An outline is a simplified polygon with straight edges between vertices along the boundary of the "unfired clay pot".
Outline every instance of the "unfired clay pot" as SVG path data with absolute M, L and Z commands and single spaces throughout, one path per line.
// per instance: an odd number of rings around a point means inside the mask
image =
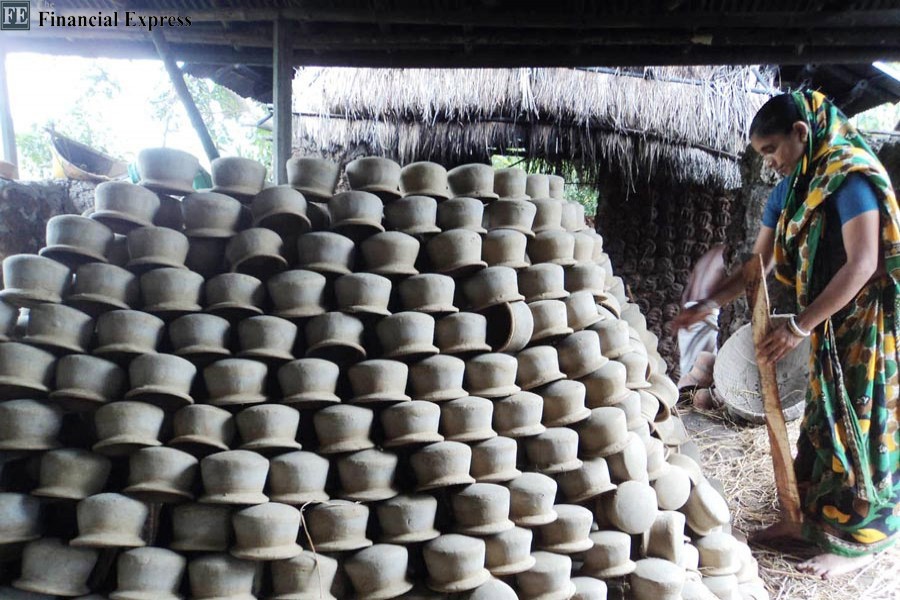
M 347 455 L 337 461 L 337 467 L 342 489 L 341 497 L 348 500 L 364 502 L 371 502 L 384 500 L 396 496 L 399 492 L 394 482 L 397 470 L 398 456 L 389 451 L 383 451 L 375 449 L 367 449 Z
M 4 288 L 0 292 L 0 299 L 14 306 L 21 307 L 29 307 L 44 303 L 60 303 L 69 288 L 71 277 L 71 270 L 64 265 L 49 258 L 27 254 L 18 254 L 4 257 L 2 266 Z
M 46 226 L 46 246 L 40 250 L 39 254 L 74 268 L 82 264 L 92 262 L 108 262 L 106 257 L 113 240 L 113 231 L 106 226 L 96 220 L 76 215 L 57 215 L 49 219 Z
M 571 581 L 570 576 L 572 561 L 569 557 L 549 552 L 539 551 L 533 553 L 536 562 L 532 568 L 516 575 L 516 581 L 520 596 L 524 599 L 531 600 L 564 600 L 572 597 L 575 592 L 575 585 Z
M 104 312 L 114 309 L 127 309 L 137 305 L 140 295 L 138 279 L 130 272 L 117 266 L 103 263 L 89 263 L 81 266 L 77 269 L 73 285 L 66 301 L 69 305 L 95 317 Z
M 65 305 L 49 304 L 42 304 L 31 308 L 23 342 L 46 349 L 57 354 L 84 353 L 89 350 L 94 327 L 94 323 L 90 316 L 78 310 Z
M 327 280 L 322 274 L 311 271 L 301 270 L 290 270 L 271 277 L 267 282 L 267 288 L 274 307 L 273 315 L 288 319 L 300 319 L 316 316 L 325 312 L 324 303 L 326 284 Z
M 94 414 L 94 422 L 98 441 L 93 446 L 93 451 L 109 456 L 117 456 L 128 455 L 140 448 L 161 445 L 159 440 L 165 415 L 164 411 L 159 407 L 141 402 L 121 401 L 103 405 Z
M 70 546 L 77 546 L 99 548 L 127 548 L 145 546 L 147 542 L 141 536 L 146 521 L 150 514 L 149 506 L 140 501 L 123 495 L 112 493 L 103 493 L 86 498 L 77 504 L 77 518 L 79 535 L 70 542 Z
M 269 469 L 269 461 L 258 454 L 247 450 L 233 450 L 214 454 L 203 459 L 200 464 L 201 474 L 205 494 L 200 498 L 200 502 L 214 504 L 260 504 L 268 502 L 268 497 L 262 493 Z
M 297 542 L 301 521 L 301 514 L 299 510 L 290 506 L 274 502 L 269 502 L 243 509 L 233 514 L 232 519 L 235 535 L 235 544 L 230 551 L 233 556 L 245 560 L 258 561 L 285 560 L 298 555 L 303 551 Z
M 198 460 L 194 456 L 177 449 L 165 447 L 142 448 L 130 456 L 128 486 L 123 491 L 148 502 L 165 503 L 178 503 L 193 499 L 193 488 L 198 472 Z
M 262 307 L 266 298 L 266 289 L 263 284 L 258 278 L 242 273 L 223 273 L 207 280 L 204 287 L 204 293 L 206 306 L 205 311 L 221 317 L 231 321 L 236 321 L 263 313 Z
M 193 190 L 193 180 L 200 167 L 198 159 L 189 153 L 174 148 L 148 148 L 140 151 L 137 160 L 142 186 L 155 192 L 180 196 L 188 194 Z
M 110 600 L 145 600 L 151 597 L 160 600 L 181 600 L 182 596 L 178 594 L 187 563 L 186 559 L 178 553 L 162 548 L 149 547 L 135 549 L 124 552 L 119 556 L 117 563 L 117 589 L 110 594 Z
M 57 538 L 44 538 L 27 543 L 22 555 L 21 577 L 13 582 L 13 586 L 21 590 L 54 596 L 80 596 L 90 593 L 87 582 L 98 558 L 98 553 L 94 549 L 73 547 Z
M 309 199 L 320 202 L 328 200 L 333 194 L 340 175 L 340 168 L 338 164 L 318 157 L 293 157 L 287 161 L 286 166 L 289 184 Z
M 484 568 L 486 551 L 484 541 L 464 535 L 448 534 L 439 537 L 425 545 L 423 552 L 428 576 L 426 583 L 430 589 L 446 594 L 466 591 L 476 588 L 485 582 L 490 578 L 490 572 Z
M 400 188 L 403 196 L 420 195 L 431 197 L 439 201 L 449 198 L 450 194 L 447 178 L 447 171 L 442 165 L 431 162 L 422 161 L 405 165 L 401 170 L 400 179 Z
M 227 551 L 231 543 L 232 532 L 231 521 L 232 510 L 227 506 L 188 503 L 179 505 L 173 508 L 172 525 L 173 540 L 170 546 L 173 550 L 186 551 L 219 552 Z
M 100 183 L 95 189 L 94 210 L 90 218 L 104 224 L 117 234 L 125 234 L 133 228 L 152 225 L 160 206 L 160 200 L 157 194 L 145 188 L 126 181 L 111 181 Z
M 212 191 L 232 196 L 241 200 L 247 201 L 260 192 L 265 183 L 266 169 L 265 165 L 250 159 L 234 156 L 214 158 L 211 163 L 211 174 L 213 186 Z
M 448 172 L 448 181 L 453 197 L 463 196 L 477 198 L 483 200 L 496 200 L 499 196 L 493 191 L 494 183 L 494 170 L 490 165 L 478 164 L 473 163 L 456 167 Z
M 278 371 L 278 379 L 282 394 L 281 403 L 306 407 L 316 407 L 340 402 L 340 398 L 335 394 L 340 370 L 337 364 L 324 360 L 312 358 L 292 361 L 282 366 Z
M 366 529 L 369 517 L 369 509 L 366 505 L 340 500 L 333 500 L 327 503 L 315 505 L 309 511 L 305 520 L 308 534 L 318 552 L 334 552 L 356 550 L 372 546 L 373 542 L 366 537 Z
M 378 544 L 369 548 L 362 550 L 346 561 L 344 568 L 357 594 L 357 598 L 368 600 L 379 600 L 396 597 L 410 590 L 414 586 L 407 576 L 408 556 L 407 547 L 388 544 Z
M 299 451 L 279 455 L 270 461 L 271 476 L 269 482 L 269 495 L 272 501 L 301 506 L 309 502 L 323 502 L 329 500 L 329 495 L 325 492 L 325 488 L 330 466 L 328 459 L 311 452 Z
M 62 412 L 55 407 L 36 400 L 28 400 L 22 399 L 0 402 L 0 450 L 46 450 L 60 447 L 57 437 L 62 426 Z
M 105 486 L 111 469 L 110 459 L 86 450 L 71 448 L 64 448 L 47 452 L 41 458 L 39 486 L 32 491 L 31 495 L 60 499 L 79 500 L 100 493 Z

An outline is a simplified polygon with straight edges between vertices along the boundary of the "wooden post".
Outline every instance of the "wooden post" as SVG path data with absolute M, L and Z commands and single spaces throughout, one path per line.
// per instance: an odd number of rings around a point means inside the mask
M 289 32 L 290 24 L 278 17 L 273 24 L 273 99 L 274 111 L 273 134 L 273 160 L 272 171 L 276 184 L 287 184 L 286 162 L 291 157 L 292 145 L 292 96 L 293 62 L 292 51 Z
M 793 463 L 777 382 L 776 365 L 758 362 L 761 392 L 763 401 L 766 423 L 771 449 L 777 494 L 783 511 L 783 520 L 798 524 L 802 522 L 799 493 Z M 764 267 L 761 255 L 757 255 L 744 264 L 744 278 L 746 285 L 746 293 L 751 310 L 752 328 L 754 345 L 758 346 L 771 329 L 769 301 L 766 284 Z
M 2 130 L 2 137 L 3 159 L 18 166 L 17 150 L 16 146 L 14 128 L 9 100 L 7 76 L 6 69 L 6 52 L 0 49 L 0 130 Z
M 177 65 L 169 50 L 168 44 L 160 29 L 155 29 L 150 34 L 159 56 L 162 60 L 177 94 L 185 108 L 192 125 L 199 136 L 207 156 L 210 161 L 219 157 L 219 153 L 198 109 L 186 85 L 182 71 Z

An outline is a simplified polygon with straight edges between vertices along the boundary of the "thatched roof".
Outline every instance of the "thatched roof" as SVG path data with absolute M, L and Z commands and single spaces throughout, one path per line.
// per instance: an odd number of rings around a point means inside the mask
M 768 96 L 755 90 L 760 84 L 750 68 L 690 68 L 644 70 L 646 77 L 576 69 L 516 69 L 448 70 L 332 68 L 300 69 L 294 82 L 295 146 L 308 147 L 310 140 L 320 149 L 363 145 L 369 152 L 397 157 L 402 163 L 427 159 L 450 165 L 486 159 L 493 153 L 521 153 L 525 158 L 545 160 L 552 165 L 572 162 L 585 179 L 617 172 L 629 182 L 661 174 L 678 180 L 728 187 L 740 186 L 737 158 L 746 146 L 745 132 L 754 113 Z

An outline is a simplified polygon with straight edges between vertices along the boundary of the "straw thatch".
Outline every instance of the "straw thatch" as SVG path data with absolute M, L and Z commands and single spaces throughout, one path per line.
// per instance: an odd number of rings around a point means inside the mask
M 767 96 L 753 90 L 756 78 L 748 68 L 645 69 L 645 77 L 576 69 L 487 69 L 477 70 L 359 69 L 345 68 L 301 69 L 294 81 L 295 146 L 331 150 L 362 145 L 371 153 L 391 156 L 403 163 L 427 159 L 450 166 L 474 160 L 487 160 L 491 154 L 519 154 L 528 159 L 540 159 L 554 167 L 570 162 L 586 182 L 614 172 L 630 183 L 662 174 L 675 180 L 729 188 L 741 185 L 737 159 L 746 146 L 745 132 L 751 118 Z

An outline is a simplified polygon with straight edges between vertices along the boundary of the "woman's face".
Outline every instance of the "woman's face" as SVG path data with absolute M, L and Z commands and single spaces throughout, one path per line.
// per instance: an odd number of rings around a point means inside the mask
M 756 135 L 751 136 L 751 145 L 760 155 L 768 166 L 777 172 L 783 177 L 791 174 L 799 163 L 806 151 L 809 132 L 808 127 L 805 123 L 798 121 L 793 126 L 790 132 L 786 134 Z

